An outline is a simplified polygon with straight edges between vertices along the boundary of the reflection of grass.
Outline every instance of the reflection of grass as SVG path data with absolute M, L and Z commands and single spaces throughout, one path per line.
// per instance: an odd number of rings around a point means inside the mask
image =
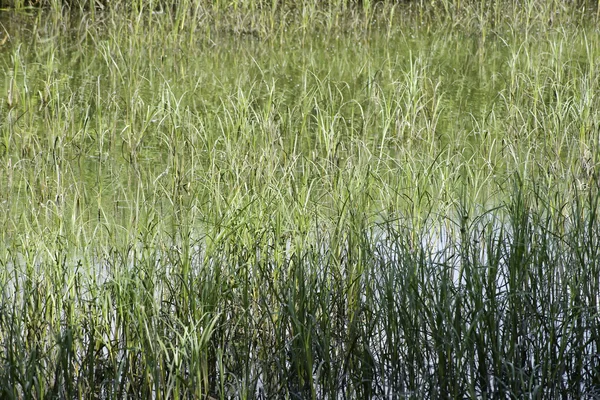
M 359 5 L 231 2 L 206 5 L 191 2 L 157 13 L 157 3 L 145 2 L 77 14 L 31 10 L 2 22 L 11 38 L 0 50 L 4 78 L 0 82 L 0 224 L 1 340 L 0 397 L 195 398 L 255 398 L 261 390 L 267 398 L 380 397 L 593 397 L 598 386 L 598 218 L 598 37 L 588 24 L 595 16 L 560 2 L 527 2 L 525 9 L 444 1 L 427 6 L 363 3 Z

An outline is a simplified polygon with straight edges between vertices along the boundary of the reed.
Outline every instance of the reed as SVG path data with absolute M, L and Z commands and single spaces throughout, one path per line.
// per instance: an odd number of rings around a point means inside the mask
M 475 397 L 590 398 L 599 395 L 599 270 L 598 175 L 600 51 L 595 11 L 583 3 L 529 0 L 524 3 L 457 1 L 423 2 L 187 2 L 159 2 L 13 2 L 0 15 L 0 68 L 0 205 L 0 398 L 241 398 L 458 398 Z

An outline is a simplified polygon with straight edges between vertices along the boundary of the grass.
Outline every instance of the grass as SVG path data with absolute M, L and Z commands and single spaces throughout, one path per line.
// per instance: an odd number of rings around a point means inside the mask
M 0 266 L 0 397 L 10 399 L 75 398 L 466 398 L 592 398 L 599 395 L 599 226 L 598 221 L 599 69 L 600 45 L 594 4 L 530 1 L 525 3 L 456 1 L 395 3 L 183 2 L 174 9 L 155 2 L 99 4 L 49 1 L 42 10 L 19 3 L 1 13 L 0 82 Z

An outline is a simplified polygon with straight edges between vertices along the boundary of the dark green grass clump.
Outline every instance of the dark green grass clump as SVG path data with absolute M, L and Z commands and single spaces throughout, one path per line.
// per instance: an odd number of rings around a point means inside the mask
M 516 188 L 505 206 L 477 217 L 461 213 L 441 231 L 415 230 L 398 220 L 381 222 L 370 228 L 357 208 L 350 207 L 342 214 L 336 229 L 323 231 L 319 220 L 313 234 L 281 240 L 276 224 L 232 227 L 222 239 L 210 245 L 184 236 L 170 249 L 150 238 L 157 234 L 150 226 L 143 239 L 125 248 L 114 247 L 104 259 L 77 261 L 60 252 L 45 258 L 22 259 L 13 253 L 4 266 L 1 330 L 3 398 L 88 398 L 92 393 L 101 398 L 196 398 L 205 394 L 225 398 L 455 398 L 478 397 L 592 398 L 600 394 L 599 346 L 600 240 L 597 191 L 560 210 L 547 208 L 543 198 L 529 195 Z

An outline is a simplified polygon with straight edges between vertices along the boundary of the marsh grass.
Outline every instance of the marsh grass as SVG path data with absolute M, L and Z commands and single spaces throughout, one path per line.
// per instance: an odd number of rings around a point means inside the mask
M 592 398 L 599 395 L 599 327 L 598 118 L 599 46 L 595 11 L 575 2 L 525 2 L 524 8 L 511 2 L 485 3 L 464 1 L 394 3 L 180 2 L 175 9 L 147 1 L 101 7 L 101 3 L 49 2 L 51 10 L 28 9 L 0 14 L 8 39 L 0 46 L 0 169 L 1 234 L 0 267 L 0 398 L 460 398 L 471 397 Z

